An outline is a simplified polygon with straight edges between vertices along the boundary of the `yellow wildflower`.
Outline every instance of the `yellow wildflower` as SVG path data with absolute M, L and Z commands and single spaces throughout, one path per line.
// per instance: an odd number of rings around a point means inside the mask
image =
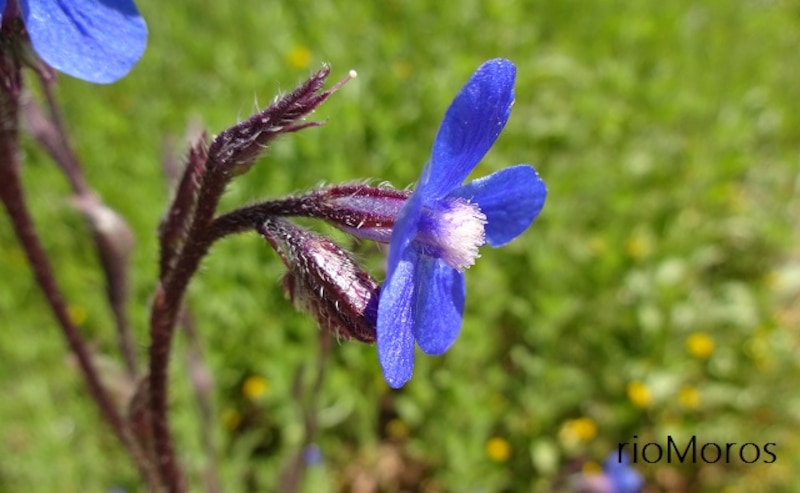
M 511 452 L 511 444 L 506 440 L 499 437 L 493 437 L 487 441 L 486 448 L 486 452 L 490 459 L 495 462 L 505 462 L 510 458 Z
M 267 379 L 261 376 L 254 375 L 246 378 L 242 386 L 242 393 L 244 397 L 251 401 L 256 401 L 265 395 L 269 388 L 269 383 Z
M 688 409 L 694 409 L 698 407 L 700 400 L 700 396 L 699 392 L 696 387 L 692 386 L 685 386 L 679 391 L 678 400 L 681 406 Z
M 588 461 L 584 463 L 581 469 L 582 473 L 586 475 L 594 475 L 601 474 L 603 471 L 602 467 L 596 462 L 592 461 Z
M 627 393 L 629 398 L 634 405 L 641 408 L 649 407 L 652 402 L 652 394 L 650 390 L 643 382 L 637 381 L 633 381 L 628 384 L 627 389 Z
M 70 305 L 67 309 L 68 316 L 72 323 L 77 327 L 81 327 L 86 321 L 88 317 L 87 311 L 83 306 L 77 305 Z
M 628 254 L 635 259 L 643 259 L 649 256 L 652 249 L 651 241 L 647 237 L 640 235 L 635 235 L 627 241 L 626 249 Z
M 712 337 L 706 333 L 702 332 L 695 332 L 686 339 L 686 347 L 689 353 L 697 358 L 708 359 L 715 349 L 715 343 Z
M 580 418 L 569 420 L 565 422 L 561 429 L 561 435 L 567 442 L 580 441 L 587 442 L 594 438 L 597 434 L 597 425 L 590 417 L 581 417 Z
M 295 46 L 288 52 L 287 59 L 288 63 L 294 68 L 301 69 L 308 67 L 311 61 L 312 55 L 309 49 L 303 46 Z

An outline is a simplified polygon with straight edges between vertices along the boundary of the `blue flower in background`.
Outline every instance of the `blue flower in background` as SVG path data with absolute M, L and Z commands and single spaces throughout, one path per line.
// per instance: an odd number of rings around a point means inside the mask
M 496 248 L 508 243 L 527 228 L 542 209 L 546 195 L 546 187 L 533 168 L 527 165 L 513 166 L 467 184 L 461 184 L 494 143 L 507 121 L 514 98 L 513 90 L 516 68 L 508 60 L 496 59 L 485 63 L 475 72 L 450 105 L 433 144 L 432 153 L 418 184 L 399 214 L 392 233 L 386 279 L 381 289 L 377 325 L 377 338 L 379 358 L 387 383 L 396 388 L 402 386 L 412 375 L 415 341 L 426 354 L 442 354 L 453 344 L 460 331 L 465 299 L 464 271 L 479 257 L 478 250 L 485 242 Z
M 637 471 L 630 466 L 630 460 L 627 454 L 623 453 L 619 454 L 613 453 L 606 458 L 603 469 L 611 484 L 613 493 L 637 493 L 641 491 L 644 481 Z
M 126 75 L 143 54 L 147 40 L 147 27 L 132 0 L 18 0 L 19 12 L 35 51 L 47 64 L 68 75 L 93 83 L 111 83 Z M 9 12 L 8 6 L 17 0 L 0 0 L 0 13 L 6 16 Z
M 577 476 L 574 491 L 578 493 L 639 493 L 644 485 L 644 480 L 637 471 L 630 466 L 630 460 L 627 454 L 614 452 L 608 455 L 603 465 L 603 472 L 591 474 L 584 473 Z

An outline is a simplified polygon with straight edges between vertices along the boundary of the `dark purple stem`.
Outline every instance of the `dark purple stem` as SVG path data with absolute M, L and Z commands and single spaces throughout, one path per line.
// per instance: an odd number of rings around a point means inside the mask
M 177 187 L 173 203 L 159 227 L 159 236 L 161 247 L 160 277 L 165 277 L 172 268 L 185 243 L 190 221 L 194 216 L 207 158 L 207 147 L 205 134 L 201 132 L 192 140 L 196 143 L 190 148 L 187 162 L 181 175 L 181 163 L 176 159 L 171 144 L 167 142 L 162 165 L 167 183 L 172 187 Z M 185 307 L 178 321 L 187 341 L 186 355 L 189 374 L 200 416 L 201 426 L 200 434 L 207 461 L 203 475 L 205 490 L 209 493 L 217 493 L 221 491 L 217 471 L 217 452 L 213 428 L 214 413 L 212 376 L 203 359 L 201 343 L 193 317 Z
M 53 312 L 72 351 L 75 355 L 85 379 L 90 393 L 114 432 L 120 440 L 128 449 L 139 468 L 141 473 L 152 489 L 158 489 L 159 482 L 142 450 L 132 438 L 123 419 L 114 406 L 113 402 L 103 386 L 96 369 L 93 364 L 85 342 L 69 317 L 66 304 L 56 282 L 46 254 L 40 243 L 26 205 L 20 182 L 16 150 L 16 132 L 9 129 L 8 116 L 4 110 L 0 118 L 5 123 L 0 131 L 0 197 L 12 222 L 14 230 L 25 252 L 37 282 Z
M 68 315 L 67 306 L 56 281 L 46 253 L 40 242 L 27 206 L 19 172 L 18 141 L 19 104 L 22 84 L 20 66 L 12 50 L 4 43 L 0 48 L 0 197 L 32 269 L 34 277 L 51 308 L 84 377 L 90 394 L 100 409 L 101 414 L 134 459 L 142 476 L 152 491 L 160 491 L 160 482 L 146 454 L 133 437 L 128 427 L 102 383 L 86 343 Z M 14 40 L 24 36 L 24 31 L 14 8 L 16 3 L 12 2 L 4 14 L 0 37 L 6 40 Z
M 151 325 L 150 368 L 151 414 L 155 452 L 161 477 L 171 492 L 181 492 L 186 490 L 185 480 L 175 457 L 170 428 L 167 415 L 168 403 L 167 381 L 169 360 L 174 330 L 181 308 L 182 299 L 189 281 L 207 252 L 212 242 L 207 233 L 215 209 L 227 183 L 227 178 L 223 172 L 213 171 L 205 174 L 194 218 L 187 237 L 187 241 L 173 267 L 158 286 L 152 308 L 150 321 Z
M 286 217 L 290 216 L 301 217 L 318 217 L 320 213 L 319 208 L 310 196 L 298 196 L 264 202 L 250 206 L 240 208 L 217 217 L 212 225 L 211 234 L 215 241 L 229 235 L 251 231 L 268 217 Z
M 85 217 L 92 231 L 96 250 L 101 262 L 106 280 L 106 294 L 115 322 L 118 344 L 129 375 L 132 379 L 136 379 L 136 369 L 135 346 L 131 332 L 127 311 L 129 256 L 133 247 L 134 239 L 132 231 L 120 216 L 103 204 L 98 194 L 93 191 L 86 180 L 79 160 L 68 139 L 65 127 L 53 91 L 53 79 L 44 72 L 36 71 L 43 89 L 49 113 L 49 119 L 36 104 L 28 98 L 22 106 L 23 121 L 27 129 L 48 152 L 63 172 L 69 182 L 74 194 L 73 202 Z

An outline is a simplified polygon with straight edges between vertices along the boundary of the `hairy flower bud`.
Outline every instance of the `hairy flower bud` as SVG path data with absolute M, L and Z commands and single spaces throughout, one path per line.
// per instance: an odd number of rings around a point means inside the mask
M 221 132 L 214 140 L 209 149 L 209 160 L 216 169 L 224 170 L 232 176 L 240 175 L 249 171 L 257 157 L 263 153 L 269 143 L 280 135 L 320 125 L 320 122 L 303 122 L 302 120 L 311 113 L 347 82 L 356 76 L 355 71 L 351 71 L 344 79 L 326 91 L 321 90 L 330 72 L 330 67 L 325 65 L 293 91 L 276 99 L 272 104 L 243 121 Z
M 345 339 L 353 338 L 370 344 L 376 340 L 375 326 L 376 322 L 379 284 L 358 266 L 350 254 L 325 237 L 303 229 L 286 220 L 269 217 L 257 229 L 266 238 L 281 257 L 288 270 L 283 280 L 284 289 L 295 305 L 308 311 L 317 321 L 321 328 L 329 331 Z
M 373 187 L 362 184 L 344 184 L 322 188 L 303 198 L 313 199 L 315 216 L 323 219 L 332 225 L 354 236 L 375 241 L 386 243 L 390 241 L 393 227 L 399 212 L 412 192 L 405 190 L 400 190 L 384 187 Z

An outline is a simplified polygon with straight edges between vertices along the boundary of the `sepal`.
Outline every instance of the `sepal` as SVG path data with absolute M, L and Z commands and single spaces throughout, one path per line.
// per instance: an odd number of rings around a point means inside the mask
M 377 305 L 380 285 L 355 262 L 351 255 L 333 242 L 325 237 L 301 228 L 286 220 L 278 218 L 267 218 L 257 229 L 280 255 L 288 270 L 283 280 L 283 286 L 288 296 L 297 307 L 310 313 L 322 328 L 344 339 L 355 339 L 372 344 L 376 339 Z

